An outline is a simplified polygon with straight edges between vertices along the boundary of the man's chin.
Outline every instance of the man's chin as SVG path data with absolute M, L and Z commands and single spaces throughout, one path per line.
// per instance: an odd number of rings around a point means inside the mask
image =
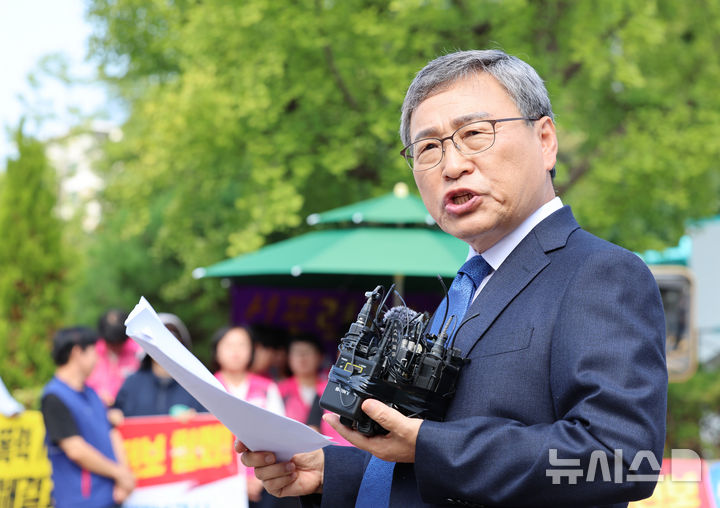
M 440 227 L 447 233 L 463 241 L 471 246 L 476 252 L 481 253 L 491 247 L 500 240 L 502 236 L 494 225 L 489 225 L 481 221 L 468 221 L 461 223 L 450 224 L 450 227 Z

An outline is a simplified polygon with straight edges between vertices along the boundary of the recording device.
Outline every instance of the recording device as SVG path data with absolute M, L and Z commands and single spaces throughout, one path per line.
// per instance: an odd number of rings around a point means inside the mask
M 451 316 L 438 335 L 429 333 L 429 314 L 416 312 L 403 305 L 386 310 L 381 317 L 388 296 L 393 292 L 394 286 L 385 294 L 383 286 L 377 286 L 374 291 L 365 293 L 366 302 L 339 345 L 339 356 L 328 377 L 329 381 L 320 400 L 320 406 L 339 415 L 341 423 L 368 436 L 388 433 L 378 423 L 370 419 L 361 409 L 362 402 L 368 398 L 377 399 L 407 416 L 442 421 L 448 405 L 455 392 L 456 383 L 462 366 L 469 360 L 462 358 L 460 350 L 447 346 L 448 330 L 457 317 Z

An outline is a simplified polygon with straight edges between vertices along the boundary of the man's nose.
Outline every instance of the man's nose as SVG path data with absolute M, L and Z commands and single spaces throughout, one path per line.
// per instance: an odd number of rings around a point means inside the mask
M 462 154 L 452 140 L 448 140 L 444 146 L 444 153 L 443 160 L 441 161 L 443 177 L 454 180 L 466 173 L 470 173 L 475 169 L 475 165 L 469 156 Z

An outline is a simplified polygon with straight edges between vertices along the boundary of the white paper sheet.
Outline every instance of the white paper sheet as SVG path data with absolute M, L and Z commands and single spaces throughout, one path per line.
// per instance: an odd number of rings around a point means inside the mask
M 333 443 L 328 439 L 304 424 L 266 410 L 244 401 L 229 393 L 198 359 L 177 340 L 162 323 L 154 310 L 143 296 L 126 321 L 127 335 L 133 339 L 181 385 L 201 403 L 239 439 L 251 450 L 273 452 L 280 461 L 289 460 L 294 454 L 318 449 Z
M 24 411 L 24 407 L 12 397 L 1 379 L 0 380 L 0 413 L 8 418 L 21 413 Z

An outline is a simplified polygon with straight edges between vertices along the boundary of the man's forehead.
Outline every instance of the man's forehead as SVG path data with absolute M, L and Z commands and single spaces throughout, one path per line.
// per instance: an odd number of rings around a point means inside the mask
M 462 111 L 457 111 L 448 121 L 452 127 L 456 128 L 473 121 L 486 119 L 494 116 L 486 108 L 507 99 L 514 105 L 514 101 L 496 78 L 486 72 L 478 72 L 446 83 L 436 88 L 417 105 L 410 119 L 410 132 L 416 129 L 421 129 L 412 135 L 412 139 L 416 140 L 425 137 L 439 135 L 435 130 L 439 127 L 435 125 L 418 125 L 416 121 L 418 110 L 423 109 L 425 113 L 428 110 L 442 114 L 447 111 L 445 105 L 434 104 L 434 100 L 440 95 L 453 96 L 452 102 L 461 103 L 467 102 L 467 108 Z
M 489 87 L 497 87 L 503 91 L 507 91 L 497 78 L 488 72 L 476 71 L 448 80 L 433 87 L 427 95 L 418 105 L 435 96 L 442 93 L 461 89 L 466 89 L 471 88 L 474 92 L 481 93 Z

